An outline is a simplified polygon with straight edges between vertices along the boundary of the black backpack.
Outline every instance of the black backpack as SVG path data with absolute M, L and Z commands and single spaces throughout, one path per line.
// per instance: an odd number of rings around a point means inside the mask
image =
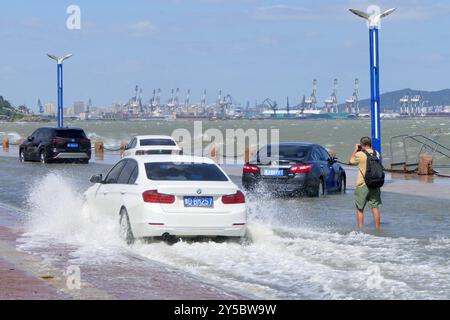
M 385 175 L 384 168 L 380 160 L 377 156 L 376 151 L 373 156 L 369 152 L 365 152 L 367 159 L 367 163 L 366 167 L 367 169 L 364 178 L 366 184 L 369 189 L 375 189 L 383 187 L 385 183 Z

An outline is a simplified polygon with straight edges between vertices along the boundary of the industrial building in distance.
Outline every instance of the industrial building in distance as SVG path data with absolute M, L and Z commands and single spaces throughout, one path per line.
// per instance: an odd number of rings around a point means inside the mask
M 240 103 L 229 94 L 223 94 L 223 90 L 219 90 L 217 99 L 211 102 L 207 101 L 207 93 L 204 89 L 200 102 L 191 102 L 191 90 L 187 89 L 183 98 L 179 88 L 170 90 L 170 97 L 162 98 L 162 89 L 153 89 L 150 100 L 144 101 L 142 88 L 136 86 L 132 96 L 126 103 L 115 103 L 111 106 L 105 107 L 94 107 L 91 98 L 88 102 L 78 101 L 64 109 L 64 118 L 87 120 L 122 120 L 175 119 L 184 120 L 209 119 L 352 119 L 369 117 L 369 100 L 360 100 L 359 87 L 359 80 L 355 79 L 353 93 L 341 104 L 338 97 L 338 79 L 335 79 L 332 84 L 330 95 L 323 102 L 319 101 L 317 89 L 318 81 L 313 79 L 311 94 L 305 95 L 294 104 L 288 96 L 282 105 L 268 97 L 260 103 L 248 101 L 244 104 Z M 436 117 L 450 117 L 450 90 L 445 90 L 434 92 L 429 92 L 407 89 L 386 93 L 381 96 L 383 118 Z M 51 119 L 56 117 L 56 108 L 54 102 L 49 102 L 44 105 L 38 100 L 39 115 L 44 119 Z

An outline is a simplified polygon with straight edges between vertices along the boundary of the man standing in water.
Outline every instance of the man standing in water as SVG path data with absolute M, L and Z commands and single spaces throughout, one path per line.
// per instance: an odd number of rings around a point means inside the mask
M 366 176 L 368 154 L 379 158 L 379 154 L 372 149 L 372 140 L 368 137 L 363 137 L 360 142 L 360 144 L 357 144 L 350 160 L 350 165 L 358 165 L 359 170 L 355 193 L 355 198 L 357 210 L 357 221 L 359 229 L 364 229 L 364 210 L 367 204 L 371 207 L 373 215 L 375 227 L 378 231 L 381 229 L 380 222 L 380 215 L 379 208 L 382 204 L 381 197 L 381 188 L 369 189 L 365 181 L 365 174 Z

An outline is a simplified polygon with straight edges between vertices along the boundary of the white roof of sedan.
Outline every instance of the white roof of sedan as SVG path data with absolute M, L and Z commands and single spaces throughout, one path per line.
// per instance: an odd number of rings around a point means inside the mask
M 127 159 L 134 159 L 139 162 L 146 163 L 164 162 L 185 163 L 196 163 L 217 164 L 209 158 L 205 157 L 192 156 L 186 155 L 145 155 L 141 156 L 131 156 Z
M 177 145 L 172 146 L 168 145 L 155 145 L 151 146 L 140 146 L 132 149 L 145 150 L 166 150 L 179 151 L 183 150 Z
M 140 135 L 135 137 L 140 140 L 151 139 L 169 139 L 175 141 L 171 136 L 165 135 Z

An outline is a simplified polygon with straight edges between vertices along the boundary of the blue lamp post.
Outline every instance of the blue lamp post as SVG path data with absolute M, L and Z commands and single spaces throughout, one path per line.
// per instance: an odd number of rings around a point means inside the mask
M 59 58 L 53 55 L 49 54 L 47 54 L 48 57 L 56 61 L 57 63 L 57 83 L 58 107 L 57 118 L 58 128 L 63 128 L 64 126 L 64 114 L 63 107 L 64 109 L 63 98 L 63 62 L 73 56 L 70 53 L 62 58 Z
M 370 36 L 370 67 L 371 89 L 371 114 L 372 136 L 374 150 L 379 152 L 380 156 L 382 154 L 381 141 L 381 119 L 380 96 L 380 79 L 379 56 L 379 31 L 381 19 L 389 15 L 394 12 L 397 8 L 392 8 L 381 14 L 370 15 L 367 13 L 354 9 L 350 9 L 350 12 L 368 21 Z

